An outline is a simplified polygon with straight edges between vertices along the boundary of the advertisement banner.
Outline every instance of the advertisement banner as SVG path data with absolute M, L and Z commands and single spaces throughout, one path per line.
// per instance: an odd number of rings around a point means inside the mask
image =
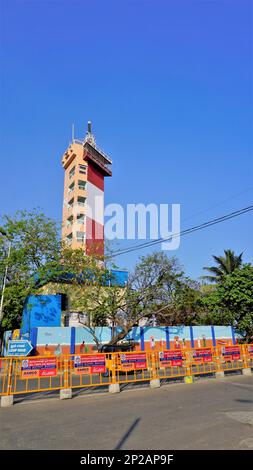
M 160 365 L 161 367 L 178 366 L 182 366 L 183 362 L 182 358 L 182 354 L 181 350 L 169 350 L 165 351 L 159 352 L 159 357 Z
M 40 358 L 38 359 L 34 358 L 22 360 L 21 369 L 21 378 L 24 379 L 31 378 L 48 377 L 57 376 L 57 363 L 56 358 Z
M 248 345 L 248 351 L 251 359 L 252 357 L 253 359 L 253 345 Z
M 123 370 L 127 370 L 129 369 L 133 370 L 140 369 L 145 369 L 147 368 L 147 364 L 146 353 L 125 353 L 120 355 L 121 361 L 121 366 Z
M 80 374 L 87 374 L 104 373 L 106 372 L 106 368 L 105 355 L 103 354 L 94 354 L 90 355 L 78 355 L 74 357 L 74 369 L 75 373 Z
M 211 362 L 213 361 L 211 348 L 198 348 L 194 350 L 193 356 L 193 360 L 198 363 L 202 363 Z
M 222 354 L 225 360 L 230 360 L 228 361 L 234 360 L 236 360 L 240 359 L 240 350 L 239 346 L 227 346 L 223 348 L 222 349 Z

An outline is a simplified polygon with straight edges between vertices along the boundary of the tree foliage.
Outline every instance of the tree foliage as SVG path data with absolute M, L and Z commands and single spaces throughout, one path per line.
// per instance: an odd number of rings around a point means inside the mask
M 202 301 L 203 309 L 205 313 L 204 318 L 205 323 L 223 325 L 231 325 L 241 334 L 245 341 L 253 341 L 253 266 L 246 264 L 239 269 L 234 270 L 231 274 L 227 274 L 219 285 L 210 293 L 204 297 Z
M 1 223 L 2 231 L 7 236 L 0 236 L 0 281 L 2 285 L 6 267 L 7 267 L 7 282 L 4 297 L 2 329 L 11 329 L 19 326 L 26 296 L 30 294 L 36 290 L 36 286 L 37 278 L 44 276 L 59 264 L 60 256 L 58 230 L 57 224 L 52 220 L 46 217 L 41 211 L 35 209 L 31 211 L 18 211 L 12 217 L 3 215 Z M 8 246 L 11 242 L 10 256 L 8 258 Z
M 138 325 L 140 320 L 144 319 L 147 323 L 155 317 L 158 324 L 166 324 L 175 322 L 182 323 L 182 320 L 188 317 L 188 324 L 193 315 L 195 302 L 194 289 L 190 284 L 188 280 L 184 278 L 184 274 L 175 257 L 169 258 L 162 252 L 155 252 L 149 255 L 141 257 L 133 272 L 130 276 L 127 284 L 124 288 L 115 286 L 104 288 L 103 284 L 99 283 L 95 283 L 92 289 L 86 289 L 80 300 L 81 309 L 88 313 L 90 320 L 90 328 L 110 323 L 113 330 L 112 341 L 109 343 L 114 344 L 123 339 L 133 327 Z M 110 274 L 102 270 L 103 276 Z M 183 307 L 183 298 L 186 300 Z M 181 304 L 179 301 L 180 296 Z
M 207 280 L 211 282 L 218 283 L 222 281 L 224 277 L 232 273 L 236 269 L 240 268 L 242 265 L 242 257 L 243 253 L 237 256 L 232 250 L 228 249 L 229 250 L 224 250 L 224 256 L 212 256 L 216 263 L 216 266 L 206 267 L 202 268 L 207 271 L 208 271 L 213 275 L 202 276 L 202 278 Z

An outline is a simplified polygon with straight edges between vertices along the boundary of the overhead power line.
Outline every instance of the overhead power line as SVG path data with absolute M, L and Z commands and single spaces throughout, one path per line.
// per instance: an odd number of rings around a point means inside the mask
M 168 241 L 178 237 L 192 233 L 209 227 L 226 221 L 244 214 L 253 210 L 253 205 L 249 205 L 251 206 L 246 207 L 214 219 L 192 227 L 181 231 L 164 238 L 160 238 L 152 241 L 130 246 L 130 247 L 116 251 L 114 251 L 110 254 L 108 254 L 107 258 L 111 258 L 134 251 L 137 251 L 144 248 L 158 244 L 162 242 Z

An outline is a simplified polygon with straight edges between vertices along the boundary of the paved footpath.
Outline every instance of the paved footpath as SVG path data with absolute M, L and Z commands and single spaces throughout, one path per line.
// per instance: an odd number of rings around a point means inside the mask
M 146 388 L 127 390 L 115 395 L 107 393 L 80 395 L 70 400 L 61 401 L 56 397 L 45 399 L 25 401 L 18 403 L 12 407 L 0 409 L 0 449 L 80 449 L 85 450 L 108 449 L 129 449 L 136 450 L 167 449 L 171 450 L 182 449 L 253 449 L 253 376 L 234 375 L 221 379 L 206 379 L 193 384 L 170 384 L 154 390 Z

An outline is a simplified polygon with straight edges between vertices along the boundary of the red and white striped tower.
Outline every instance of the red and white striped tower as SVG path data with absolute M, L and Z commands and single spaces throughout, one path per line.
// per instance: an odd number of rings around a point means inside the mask
M 113 176 L 110 167 L 112 161 L 96 144 L 94 136 L 91 131 L 91 123 L 88 121 L 88 130 L 83 141 L 78 140 L 73 138 L 72 144 L 68 148 L 63 157 L 62 162 L 65 172 L 64 191 L 62 238 L 73 248 L 83 248 L 87 255 L 94 255 L 100 258 L 104 256 L 104 176 Z

